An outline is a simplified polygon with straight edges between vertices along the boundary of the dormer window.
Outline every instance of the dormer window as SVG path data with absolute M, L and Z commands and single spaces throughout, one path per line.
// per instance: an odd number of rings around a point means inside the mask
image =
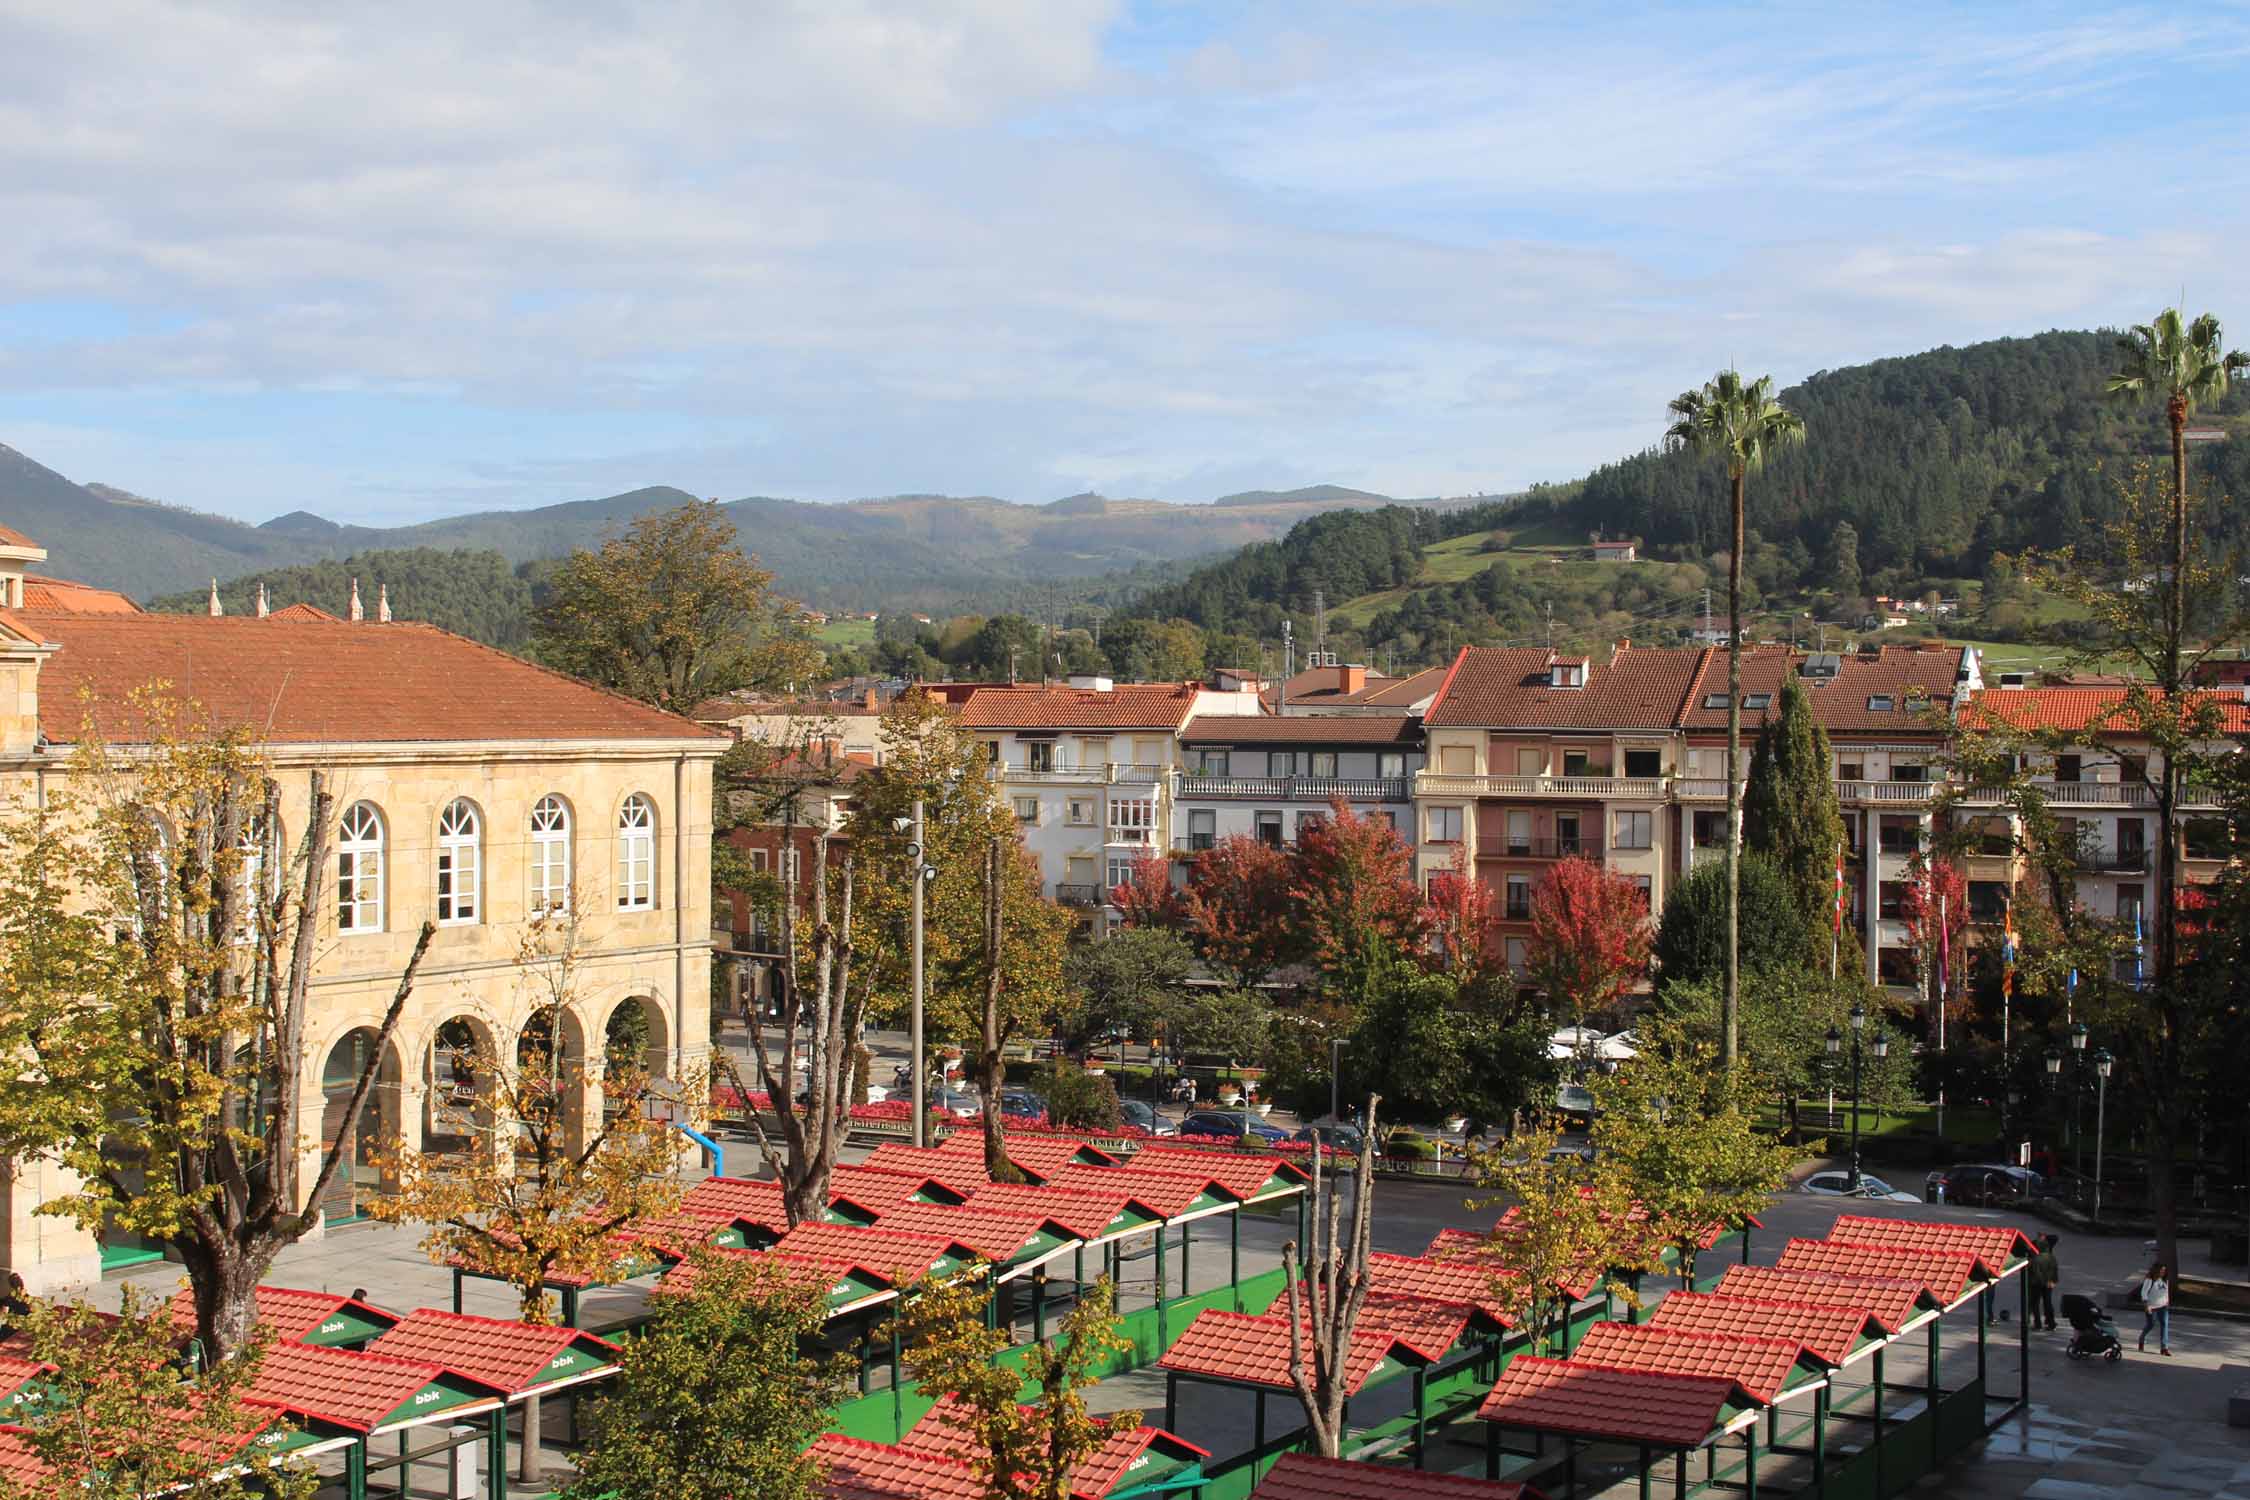
M 1766 709 L 1772 704 L 1773 695 L 1769 692 L 1753 692 L 1744 695 L 1743 704 L 1745 710 L 1754 711 Z
M 1721 692 L 1706 694 L 1703 700 L 1703 707 L 1707 710 L 1723 710 L 1729 706 L 1729 694 Z
M 1873 694 L 1867 698 L 1867 711 L 1871 713 L 1885 713 L 1894 711 L 1895 703 L 1893 695 L 1887 694 Z
M 1556 661 L 1550 669 L 1550 683 L 1552 687 L 1577 689 L 1585 687 L 1587 667 L 1587 662 L 1582 659 L 1570 661 Z

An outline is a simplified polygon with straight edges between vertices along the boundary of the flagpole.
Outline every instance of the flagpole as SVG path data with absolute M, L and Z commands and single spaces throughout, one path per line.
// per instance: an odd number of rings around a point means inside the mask
M 1943 1060 L 1946 1049 L 1946 1007 L 1948 996 L 1949 966 L 1949 950 L 1946 893 L 1939 891 L 1939 949 L 1937 1047 L 1940 1060 L 1940 1078 L 1936 1103 L 1936 1132 L 1939 1139 L 1944 1140 L 1945 1094 L 1943 1068 Z

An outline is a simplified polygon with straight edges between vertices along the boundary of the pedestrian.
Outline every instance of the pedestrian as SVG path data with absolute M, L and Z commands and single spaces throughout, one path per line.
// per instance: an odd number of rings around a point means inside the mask
M 2171 1353 L 2169 1346 L 2169 1268 L 2160 1261 L 2152 1264 L 2141 1283 L 2140 1296 L 2144 1317 L 2144 1325 L 2137 1348 L 2145 1352 L 2146 1339 L 2152 1329 L 2158 1333 L 2161 1354 L 2168 1357 Z
M 2056 1327 L 2054 1294 L 2059 1281 L 2059 1271 L 2055 1248 L 2059 1237 L 2050 1232 L 2040 1238 L 2027 1270 L 2030 1298 L 2030 1320 L 2033 1327 L 2053 1331 Z

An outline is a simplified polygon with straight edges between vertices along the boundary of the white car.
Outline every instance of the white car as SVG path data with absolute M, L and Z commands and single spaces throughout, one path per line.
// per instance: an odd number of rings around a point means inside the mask
M 1813 1173 L 1800 1184 L 1799 1191 L 1808 1195 L 1850 1197 L 1880 1201 L 1917 1202 L 1923 1201 L 1912 1193 L 1896 1189 L 1879 1177 L 1862 1172 L 1857 1189 L 1851 1186 L 1849 1172 L 1839 1170 Z

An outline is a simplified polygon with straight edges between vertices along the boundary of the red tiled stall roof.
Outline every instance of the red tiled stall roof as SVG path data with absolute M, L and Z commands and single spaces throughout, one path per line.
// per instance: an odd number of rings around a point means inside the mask
M 838 1165 L 832 1172 L 829 1185 L 830 1204 L 847 1203 L 879 1217 L 923 1194 L 932 1192 L 948 1201 L 965 1199 L 978 1185 L 955 1173 L 951 1184 L 916 1168 L 894 1168 L 867 1163 Z
M 30 1429 L 13 1425 L 0 1425 L 0 1477 L 30 1494 L 45 1493 L 52 1483 L 50 1466 L 29 1446 Z
M 1660 1373 L 1721 1376 L 1735 1380 L 1762 1403 L 1771 1404 L 1790 1383 L 1806 1353 L 1802 1344 L 1783 1338 L 1699 1332 L 1602 1321 L 1589 1327 L 1572 1357 L 1620 1369 L 1642 1369 Z
M 967 1463 L 830 1433 L 819 1438 L 808 1451 L 826 1471 L 821 1493 L 829 1500 L 984 1500 L 989 1492 L 976 1467 Z
M 985 1209 L 1037 1212 L 1049 1217 L 1080 1239 L 1096 1239 L 1106 1233 L 1113 1220 L 1133 1206 L 1133 1195 L 1123 1190 L 1090 1184 L 1084 1186 L 1068 1185 L 994 1184 L 981 1189 L 969 1202 Z
M 1540 1500 L 1539 1492 L 1520 1483 L 1432 1473 L 1376 1462 L 1327 1458 L 1306 1454 L 1284 1454 L 1251 1494 L 1250 1500 Z
M 965 728 L 986 730 L 1045 729 L 1177 730 L 1195 707 L 1200 689 L 1195 683 L 1117 684 L 1105 690 L 1052 686 L 986 686 L 971 693 L 961 710 L 961 722 Z
M 1168 1219 L 1189 1212 L 1197 1200 L 1210 1192 L 1238 1201 L 1246 1194 L 1235 1193 L 1215 1176 L 1200 1170 L 1173 1170 L 1142 1166 L 1137 1161 L 1121 1167 L 1072 1166 L 1061 1169 L 1055 1180 L 1058 1186 L 1123 1191 L 1139 1203 Z
M 1042 1181 L 1052 1179 L 1063 1167 L 1075 1164 L 1116 1165 L 1124 1159 L 1080 1136 L 1032 1131 L 1009 1130 L 1004 1133 L 1004 1145 L 1009 1161 L 1027 1174 Z M 981 1173 L 983 1145 L 980 1131 L 960 1130 L 948 1137 L 936 1150 L 958 1159 L 975 1160 Z
M 1152 1448 L 1167 1457 L 1182 1460 L 1207 1458 L 1208 1451 L 1163 1429 L 1145 1424 L 1110 1430 L 1101 1446 L 1071 1471 L 1070 1492 L 1081 1500 L 1100 1500 L 1118 1486 Z M 978 1449 L 967 1408 L 953 1397 L 939 1400 L 897 1443 L 901 1450 L 922 1455 L 973 1462 Z
M 317 1347 L 291 1342 L 272 1343 L 243 1394 L 247 1403 L 299 1417 L 322 1420 L 367 1433 L 431 1384 L 449 1375 L 481 1388 L 487 1399 L 498 1400 L 511 1393 L 490 1378 L 433 1360 Z
M 399 1316 L 345 1294 L 266 1286 L 255 1288 L 256 1321 L 269 1329 L 277 1340 L 290 1341 L 304 1339 L 340 1313 L 349 1313 L 380 1326 L 399 1322 Z M 169 1300 L 167 1312 L 174 1326 L 191 1333 L 197 1323 L 192 1290 L 182 1289 Z
M 966 1246 L 983 1258 L 1003 1267 L 1026 1249 L 1053 1220 L 1035 1211 L 981 1206 L 973 1200 L 963 1205 L 905 1202 L 883 1213 L 875 1227 L 880 1231 L 899 1231 L 942 1238 Z M 1054 1225 L 1062 1238 L 1073 1238 L 1061 1225 Z
M 1420 723 L 1404 713 L 1383 715 L 1294 715 L 1283 717 L 1235 715 L 1198 715 L 1182 730 L 1181 739 L 1185 744 L 1328 745 L 1366 745 L 1384 747 L 1419 745 L 1423 737 Z
M 545 1326 L 420 1308 L 375 1341 L 375 1351 L 389 1358 L 427 1361 L 499 1387 L 512 1397 L 545 1383 L 541 1378 L 561 1355 L 575 1350 L 606 1364 L 614 1362 L 618 1347 L 604 1338 L 567 1327 Z
M 1972 1284 L 1989 1276 L 1976 1255 L 1965 1251 L 1901 1248 L 1850 1243 L 1834 1239 L 1819 1240 L 1791 1238 L 1776 1264 L 1782 1270 L 1846 1276 L 1883 1277 L 1921 1282 L 1941 1304 L 1950 1306 L 1969 1290 Z
M 1273 1154 L 1223 1150 L 1156 1142 L 1143 1147 L 1133 1159 L 1134 1164 L 1189 1174 L 1207 1174 L 1237 1196 L 1247 1197 L 1261 1189 L 1276 1175 L 1292 1186 L 1304 1187 L 1311 1181 L 1309 1170 L 1292 1160 Z
M 722 1261 L 750 1262 L 766 1270 L 785 1287 L 815 1292 L 824 1298 L 834 1296 L 840 1283 L 856 1276 L 877 1287 L 893 1287 L 889 1272 L 842 1256 L 798 1254 L 779 1251 L 721 1248 L 711 1253 Z M 698 1276 L 697 1262 L 690 1260 L 671 1267 L 655 1290 L 658 1294 L 675 1295 L 691 1291 Z
M 1723 1295 L 1784 1302 L 1811 1302 L 1853 1308 L 1877 1319 L 1886 1334 L 1897 1334 L 1935 1303 L 1925 1284 L 1918 1279 L 1898 1279 L 1788 1271 L 1776 1267 L 1734 1265 L 1726 1269 L 1717 1289 Z
M 1878 655 L 1840 652 L 1834 678 L 1806 677 L 1800 670 L 1807 656 L 1786 647 L 1752 647 L 1743 652 L 1741 668 L 1745 724 L 1753 726 L 1766 715 L 1779 716 L 1781 686 L 1793 677 L 1805 691 L 1815 718 L 1831 734 L 1937 737 L 1943 731 L 1930 714 L 1949 711 L 1962 648 L 1955 646 L 1938 651 L 1885 645 Z M 1726 652 L 1718 647 L 1703 650 L 1696 677 L 1683 706 L 1680 728 L 1723 734 L 1728 718 L 1724 701 L 1707 708 L 1706 699 L 1726 693 Z M 1748 708 L 1747 699 L 1755 693 L 1771 695 L 1763 708 Z
M 1286 1312 L 1252 1315 L 1209 1309 L 1198 1316 L 1157 1363 L 1160 1369 L 1279 1390 L 1289 1386 L 1290 1330 Z M 1466 1319 L 1424 1307 L 1416 1317 L 1402 1311 L 1390 1320 L 1363 1319 L 1355 1327 L 1344 1373 L 1348 1390 L 1356 1392 L 1379 1368 L 1384 1360 L 1402 1353 L 1428 1363 L 1442 1356 L 1458 1340 L 1444 1338 L 1447 1326 L 1459 1331 Z M 1301 1344 L 1309 1360 L 1311 1344 L 1309 1332 Z
M 1491 1234 L 1461 1229 L 1443 1229 L 1434 1235 L 1426 1251 L 1428 1259 L 1458 1261 L 1494 1271 L 1516 1274 L 1510 1262 L 1506 1245 L 1493 1238 L 1508 1221 L 1504 1215 Z M 1557 1285 L 1557 1289 L 1576 1299 L 1584 1299 L 1603 1284 L 1607 1273 L 1598 1269 L 1584 1269 L 1575 1273 L 1574 1279 Z
M 82 695 L 91 699 L 96 730 L 110 741 L 130 742 L 146 737 L 150 728 L 133 710 L 128 696 L 159 678 L 221 725 L 255 725 L 269 743 L 524 741 L 707 741 L 724 744 L 723 734 L 430 626 L 406 621 L 383 624 L 178 615 L 101 615 L 24 611 L 8 620 L 35 637 L 61 645 L 40 669 L 41 730 L 51 741 L 76 742 L 86 722 Z
M 1523 728 L 1539 731 L 1579 729 L 1670 729 L 1680 712 L 1700 658 L 1697 652 L 1626 648 L 1611 659 L 1606 652 L 1593 654 L 1583 687 L 1552 687 L 1549 666 L 1557 657 L 1543 648 L 1467 648 L 1462 649 L 1425 718 L 1431 727 Z
M 682 1196 L 680 1211 L 695 1218 L 710 1220 L 717 1228 L 740 1221 L 755 1224 L 777 1234 L 788 1226 L 783 1191 L 777 1182 L 714 1176 L 694 1185 Z
M 893 1142 L 878 1146 L 866 1159 L 864 1165 L 881 1170 L 912 1174 L 933 1179 L 958 1195 L 968 1196 L 989 1183 L 980 1157 L 972 1159 L 964 1153 L 935 1147 L 923 1148 Z
M 1870 1216 L 1842 1215 L 1835 1220 L 1828 1235 L 1830 1239 L 1863 1245 L 1964 1252 L 1974 1254 L 1988 1271 L 1997 1275 L 2015 1259 L 2035 1254 L 2036 1247 L 2027 1233 L 2013 1226 L 1921 1221 Z
M 1846 1363 L 1865 1338 L 1880 1339 L 1886 1335 L 1881 1322 L 1864 1308 L 1804 1301 L 1785 1301 L 1680 1291 L 1667 1294 L 1658 1304 L 1650 1326 L 1745 1337 L 1768 1337 L 1792 1340 L 1831 1366 Z
M 1513 1326 L 1513 1320 L 1506 1316 L 1497 1297 L 1492 1269 L 1465 1258 L 1414 1257 L 1377 1252 L 1369 1257 L 1372 1292 L 1474 1307 L 1503 1326 Z
M 1509 1363 L 1477 1412 L 1481 1419 L 1507 1426 L 1672 1449 L 1698 1448 L 1743 1409 L 1758 1403 L 1732 1378 L 1615 1369 L 1586 1361 L 1519 1356 Z
M 912 1232 L 880 1223 L 872 1227 L 804 1223 L 785 1233 L 773 1248 L 780 1253 L 850 1263 L 881 1272 L 894 1286 L 909 1283 L 937 1268 L 946 1258 L 975 1259 L 976 1251 L 957 1237 L 945 1234 Z

